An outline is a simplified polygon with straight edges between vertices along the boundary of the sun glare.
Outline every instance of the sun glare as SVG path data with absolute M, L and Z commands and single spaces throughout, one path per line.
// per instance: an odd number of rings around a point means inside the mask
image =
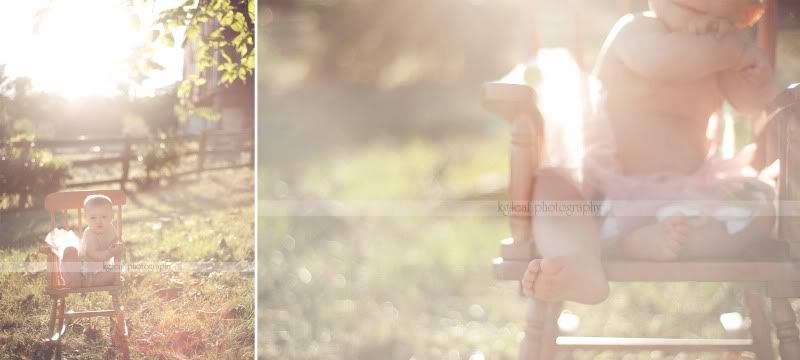
M 136 49 L 148 42 L 146 25 L 137 30 L 132 23 L 132 8 L 123 1 L 91 0 L 74 1 L 57 0 L 51 1 L 16 2 L 12 5 L 0 6 L 0 10 L 5 16 L 0 15 L 0 20 L 8 20 L 0 28 L 5 35 L 0 35 L 1 42 L 12 46 L 5 48 L 13 51 L 0 53 L 0 64 L 8 64 L 9 75 L 30 77 L 36 90 L 59 94 L 69 99 L 91 96 L 112 96 L 118 93 L 121 84 L 130 84 L 131 74 L 129 60 Z M 163 82 L 176 81 L 180 76 L 180 66 L 182 58 L 180 49 L 164 49 L 174 55 L 171 64 L 166 64 L 169 75 L 156 74 Z
M 33 41 L 40 54 L 30 59 L 36 70 L 38 81 L 43 90 L 55 92 L 68 97 L 77 97 L 93 95 L 110 95 L 116 90 L 115 82 L 120 83 L 125 82 L 129 77 L 126 64 L 126 60 L 131 50 L 130 45 L 136 41 L 135 31 L 131 28 L 128 13 L 121 7 L 110 6 L 109 2 L 95 1 L 91 2 L 58 2 L 43 20 L 38 34 L 34 34 Z

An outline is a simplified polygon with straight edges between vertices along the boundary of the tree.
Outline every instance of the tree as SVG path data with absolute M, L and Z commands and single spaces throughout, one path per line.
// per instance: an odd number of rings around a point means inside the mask
M 182 28 L 186 31 L 181 43 L 185 50 L 189 44 L 196 65 L 191 74 L 185 74 L 184 79 L 180 84 L 177 92 L 182 110 L 192 110 L 193 106 L 190 97 L 193 89 L 205 85 L 209 80 L 211 73 L 216 73 L 217 86 L 226 86 L 239 82 L 243 83 L 253 76 L 255 68 L 255 44 L 254 40 L 255 30 L 255 0 L 187 0 L 181 4 L 162 11 L 152 29 L 152 44 L 160 43 L 170 47 L 175 46 L 173 29 Z M 145 59 L 145 69 L 156 69 L 161 66 L 151 59 Z M 156 0 L 139 0 L 146 3 Z
M 30 78 L 24 77 L 20 77 L 12 79 L 5 75 L 5 65 L 0 64 L 0 142 L 6 141 L 15 135 L 20 129 L 21 123 L 28 115 L 32 107 L 31 100 L 31 91 L 32 87 Z
M 4 90 L 7 86 L 8 80 L 4 73 L 5 65 L 0 65 L 0 144 L 1 144 L 11 137 L 11 126 L 8 112 L 8 108 L 10 105 L 10 98 L 6 95 Z

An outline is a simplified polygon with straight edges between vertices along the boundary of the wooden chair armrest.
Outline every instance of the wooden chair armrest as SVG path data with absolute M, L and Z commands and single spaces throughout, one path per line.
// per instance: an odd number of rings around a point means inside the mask
M 514 211 L 518 208 L 523 209 L 527 208 L 526 204 L 532 200 L 535 178 L 535 171 L 539 167 L 543 140 L 543 119 L 537 108 L 537 98 L 535 90 L 526 82 L 525 75 L 529 70 L 526 65 L 520 64 L 500 80 L 486 83 L 482 86 L 481 98 L 484 109 L 499 115 L 511 124 L 510 151 L 509 197 L 512 211 L 508 213 L 513 240 L 508 240 L 520 245 L 526 255 L 536 252 L 532 249 L 531 222 L 530 214 L 525 211 Z
M 536 103 L 536 94 L 533 88 L 527 82 L 525 78 L 525 73 L 529 70 L 527 65 L 519 64 L 501 79 L 486 83 L 482 87 L 482 91 L 481 98 L 484 108 L 491 112 L 499 115 L 511 123 L 520 113 L 532 112 L 535 111 Z
M 535 108 L 536 96 L 534 89 L 530 86 L 525 84 L 506 83 L 497 81 L 484 84 L 482 88 L 482 103 L 485 109 L 501 116 L 505 119 L 510 122 L 519 114 L 532 112 Z

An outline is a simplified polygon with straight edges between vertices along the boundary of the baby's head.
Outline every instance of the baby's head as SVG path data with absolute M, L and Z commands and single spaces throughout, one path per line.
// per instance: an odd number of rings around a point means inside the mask
M 760 18 L 764 12 L 764 7 L 761 0 L 671 0 L 683 6 L 694 9 L 700 12 L 717 17 L 721 19 L 728 20 L 738 28 L 743 28 L 753 26 Z
M 112 227 L 111 223 L 113 219 L 113 205 L 111 199 L 104 195 L 89 195 L 84 201 L 84 209 L 85 217 L 89 229 L 100 232 L 111 228 Z
M 665 19 L 670 20 L 674 23 L 678 22 L 684 25 L 688 22 L 689 17 L 700 15 L 709 15 L 723 20 L 727 20 L 738 28 L 744 28 L 752 26 L 758 21 L 763 14 L 764 8 L 761 0 L 650 0 L 651 9 L 660 17 L 670 14 L 682 14 L 680 19 Z M 666 7 L 676 7 L 682 10 L 678 12 L 668 11 L 659 11 Z

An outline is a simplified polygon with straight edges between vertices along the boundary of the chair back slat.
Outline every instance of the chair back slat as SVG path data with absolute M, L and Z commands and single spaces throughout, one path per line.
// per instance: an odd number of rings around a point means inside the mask
M 49 211 L 71 209 L 78 209 L 83 207 L 83 202 L 88 195 L 103 195 L 108 196 L 111 200 L 113 205 L 124 205 L 128 201 L 124 191 L 120 190 L 89 190 L 87 191 L 71 191 L 59 192 L 48 195 L 45 199 L 45 208 Z
M 118 212 L 116 228 L 117 230 L 118 241 L 122 242 L 122 225 L 123 227 L 122 220 L 122 205 L 118 206 Z

